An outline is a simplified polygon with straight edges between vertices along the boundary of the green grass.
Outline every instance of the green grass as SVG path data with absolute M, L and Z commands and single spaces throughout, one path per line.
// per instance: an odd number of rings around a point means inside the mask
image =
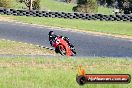
M 105 14 L 113 14 L 112 11 L 113 13 L 113 9 L 112 8 L 108 8 L 100 6 L 99 8 L 98 6 L 98 12 L 96 13 Z
M 52 0 L 41 0 L 40 4 L 41 8 L 41 10 L 44 10 L 57 11 L 72 12 L 72 9 L 75 5 L 76 7 L 76 4 L 70 3 L 59 2 Z M 98 12 L 96 13 L 108 14 L 112 14 L 112 9 L 103 7 L 98 7 Z M 22 7 L 26 8 L 27 7 L 23 4 L 25 3 L 18 3 L 14 0 L 12 0 L 13 4 L 13 8 L 20 9 L 22 9 Z
M 76 5 L 74 4 L 70 4 L 72 3 L 68 4 L 63 2 L 59 2 L 52 0 L 41 0 L 40 4 L 41 8 L 41 10 L 46 10 L 55 11 L 59 11 L 72 12 L 72 7 Z M 13 6 L 11 7 L 18 9 L 22 9 L 22 7 L 26 8 L 25 4 L 23 3 L 18 3 L 14 0 L 12 0 L 13 4 Z
M 22 7 L 26 8 L 26 5 L 23 3 L 17 3 L 16 0 L 11 0 L 12 2 L 12 8 L 18 9 L 22 9 Z
M 123 58 L 81 58 L 74 58 L 58 57 L 52 58 L 48 57 L 42 58 L 27 58 L 19 57 L 17 58 L 0 58 L 0 88 L 83 88 L 81 87 L 86 88 L 132 88 L 132 83 L 128 84 L 91 84 L 85 85 L 80 87 L 76 82 L 77 67 L 81 64 L 88 74 L 128 74 L 132 75 L 132 61 L 131 59 Z
M 88 31 L 101 32 L 105 33 L 114 34 L 127 35 L 132 36 L 132 26 L 131 22 L 120 22 L 114 21 L 116 22 L 110 21 L 93 21 L 81 20 L 77 19 L 79 20 L 73 19 L 72 20 L 70 19 L 53 18 L 46 18 L 42 17 L 44 18 L 34 17 L 23 17 L 17 16 L 19 17 L 14 17 L 13 19 L 24 22 L 35 24 L 39 24 L 43 25 L 54 26 L 68 28 L 75 28 L 75 29 Z
M 40 9 L 44 10 L 42 9 L 54 11 L 59 11 L 72 12 L 72 8 L 77 5 L 70 3 L 68 4 L 63 2 L 59 2 L 52 0 L 45 0 L 43 1 L 41 0 L 41 6 L 42 8 Z
M 29 55 L 49 55 L 54 54 L 53 51 L 47 50 L 43 48 L 38 47 L 34 45 L 27 44 L 15 42 L 11 41 L 3 40 L 0 39 L 0 54 L 6 55 L 6 54 L 21 55 L 26 55 L 24 54 Z

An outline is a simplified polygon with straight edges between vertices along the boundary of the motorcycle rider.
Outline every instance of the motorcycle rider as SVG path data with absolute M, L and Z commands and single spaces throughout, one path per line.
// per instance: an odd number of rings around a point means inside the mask
M 55 35 L 54 31 L 50 31 L 48 35 L 49 35 L 49 40 L 52 47 L 55 42 L 57 38 L 58 37 L 62 38 L 63 39 L 67 42 L 70 47 L 71 48 L 75 47 L 69 42 L 69 38 L 67 37 L 59 36 L 60 35 Z

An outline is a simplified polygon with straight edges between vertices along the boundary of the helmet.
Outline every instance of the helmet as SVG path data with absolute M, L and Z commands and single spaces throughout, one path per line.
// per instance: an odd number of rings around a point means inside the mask
M 50 31 L 48 35 L 51 37 L 54 37 L 55 35 L 53 31 Z
M 51 30 L 48 35 L 49 35 L 49 36 L 54 34 L 53 30 L 52 32 Z

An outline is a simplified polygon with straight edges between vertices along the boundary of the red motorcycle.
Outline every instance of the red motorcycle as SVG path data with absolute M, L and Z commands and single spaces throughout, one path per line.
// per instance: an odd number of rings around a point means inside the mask
M 55 47 L 55 52 L 58 53 L 59 53 L 64 56 L 72 56 L 76 55 L 76 52 L 74 48 L 70 48 L 69 44 L 64 40 L 62 38 L 58 37 L 57 38 L 54 44 L 53 45 L 54 49 Z

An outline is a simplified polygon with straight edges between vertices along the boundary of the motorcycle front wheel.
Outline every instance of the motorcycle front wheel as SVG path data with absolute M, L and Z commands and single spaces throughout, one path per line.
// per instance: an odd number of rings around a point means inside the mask
M 66 50 L 64 46 L 63 45 L 59 45 L 58 47 L 59 53 L 63 56 L 67 55 L 66 54 Z

